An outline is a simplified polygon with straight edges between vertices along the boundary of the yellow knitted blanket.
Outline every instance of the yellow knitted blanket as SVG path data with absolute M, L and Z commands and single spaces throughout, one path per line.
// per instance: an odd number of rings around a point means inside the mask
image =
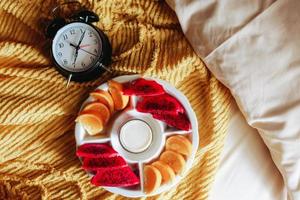
M 41 18 L 49 17 L 51 8 L 58 2 L 54 0 L 0 0 L 0 199 L 126 199 L 122 197 L 91 185 L 88 177 L 75 154 L 74 120 L 81 104 L 91 90 L 103 82 L 117 75 L 132 73 L 138 73 L 166 80 L 183 92 L 189 99 L 196 113 L 199 122 L 200 146 L 192 169 L 179 185 L 171 190 L 155 197 L 153 199 L 184 199 L 199 200 L 206 199 L 217 168 L 221 151 L 226 133 L 231 98 L 229 92 L 212 76 L 203 63 L 195 54 L 183 35 L 175 15 L 164 1 L 144 0 L 82 0 L 83 4 L 100 15 L 100 22 L 96 25 L 104 30 L 112 43 L 113 51 L 113 65 L 114 74 L 105 74 L 97 80 L 83 84 L 73 83 L 66 89 L 65 80 L 54 68 L 49 57 L 49 43 L 44 38 L 40 24 Z

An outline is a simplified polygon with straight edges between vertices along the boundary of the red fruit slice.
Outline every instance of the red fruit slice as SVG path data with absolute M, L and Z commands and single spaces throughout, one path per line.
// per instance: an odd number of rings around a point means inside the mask
M 97 174 L 92 178 L 91 183 L 97 186 L 119 187 L 126 187 L 136 185 L 140 183 L 139 179 L 134 173 L 129 166 L 124 166 L 126 167 L 112 168 L 103 168 L 97 171 Z
M 163 95 L 147 97 L 145 97 L 141 100 L 137 102 L 136 109 L 140 112 L 156 114 L 175 114 L 184 112 L 184 109 L 180 102 L 174 97 L 168 94 L 163 94 Z
M 186 114 L 185 113 L 171 114 L 161 113 L 159 114 L 152 114 L 153 118 L 160 120 L 164 122 L 168 125 L 172 127 L 174 127 L 181 130 L 186 130 L 186 131 L 191 129 L 191 125 L 189 120 Z
M 151 96 L 164 94 L 165 92 L 164 88 L 159 84 L 155 81 L 151 80 L 147 80 L 143 78 L 140 78 L 135 80 L 124 84 L 123 89 L 123 93 L 126 95 L 146 96 Z
M 88 143 L 80 146 L 78 148 L 76 152 L 76 155 L 79 157 L 92 158 L 97 158 L 112 157 L 118 155 L 118 153 L 110 146 L 106 144 L 100 144 Z
M 100 168 L 104 168 L 108 167 L 111 168 L 116 167 L 120 167 L 127 166 L 127 164 L 125 160 L 120 156 L 113 156 L 115 157 L 92 158 L 84 158 L 83 163 L 83 164 L 82 168 L 86 170 L 99 170 Z

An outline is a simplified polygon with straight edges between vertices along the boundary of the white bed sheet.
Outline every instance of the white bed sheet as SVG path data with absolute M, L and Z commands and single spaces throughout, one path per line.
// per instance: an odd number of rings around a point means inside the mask
M 232 115 L 229 124 L 228 134 L 224 148 L 222 153 L 220 165 L 216 175 L 215 180 L 210 191 L 209 200 L 289 200 L 286 188 L 284 184 L 283 179 L 278 169 L 275 165 L 272 159 L 269 151 L 256 129 L 251 128 L 247 123 L 245 119 L 233 101 L 232 106 Z M 197 7 L 191 5 L 189 0 L 184 1 L 180 0 L 165 0 L 173 10 L 176 7 L 187 6 L 190 12 L 182 13 L 181 9 L 176 10 L 182 15 L 186 14 L 191 17 L 179 17 L 179 20 L 187 19 L 187 21 L 181 22 L 181 26 L 188 26 L 190 21 L 199 19 L 192 14 Z M 267 0 L 262 2 L 247 0 L 245 2 L 249 4 L 253 3 L 253 6 L 247 7 L 249 12 L 260 12 L 268 7 L 275 0 Z M 210 24 L 205 28 L 216 28 L 216 32 L 220 30 L 225 38 L 232 34 L 232 30 L 222 30 L 222 26 L 217 24 Z M 236 28 L 241 26 L 249 20 L 246 13 L 246 18 L 237 18 L 241 21 L 233 21 L 233 23 L 240 23 L 240 25 L 232 26 Z M 225 6 L 218 7 L 220 16 L 223 16 L 223 12 L 227 5 L 225 1 L 219 4 Z M 215 36 L 214 40 L 210 40 L 217 44 L 219 40 L 223 40 L 224 38 Z M 202 8 L 209 10 L 206 12 L 211 12 L 210 7 L 206 7 L 205 1 L 202 1 Z M 193 23 L 201 25 L 201 20 Z M 239 15 L 243 10 L 233 15 Z M 234 11 L 235 5 L 231 5 L 232 8 Z M 200 1 L 194 1 L 195 5 Z M 216 15 L 219 13 L 214 9 Z M 218 1 L 209 1 L 215 3 Z
M 229 125 L 228 134 L 222 154 L 220 166 L 210 193 L 209 200 L 288 200 L 286 190 L 284 186 L 282 177 L 271 158 L 269 151 L 263 142 L 257 131 L 249 126 L 237 107 L 235 103 L 233 103 L 232 114 Z

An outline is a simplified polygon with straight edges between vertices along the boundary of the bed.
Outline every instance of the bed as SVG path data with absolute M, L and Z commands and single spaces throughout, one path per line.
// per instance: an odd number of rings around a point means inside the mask
M 0 199 L 127 199 L 97 187 L 93 187 L 88 176 L 81 168 L 80 160 L 75 156 L 74 121 L 81 104 L 92 90 L 103 82 L 117 75 L 136 73 L 166 80 L 184 93 L 189 99 L 199 119 L 200 147 L 191 170 L 178 186 L 160 195 L 156 196 L 152 199 L 243 200 L 300 200 L 300 169 L 299 160 L 300 132 L 298 124 L 300 95 L 298 91 L 300 83 L 299 51 L 300 1 L 294 0 L 221 0 L 168 0 L 175 13 L 163 1 L 145 0 L 108 0 L 98 1 L 80 0 L 83 5 L 99 14 L 101 19 L 97 26 L 107 34 L 113 46 L 113 74 L 104 74 L 100 79 L 82 84 L 72 83 L 66 88 L 66 81 L 55 69 L 49 58 L 49 42 L 45 40 L 43 29 L 40 27 L 41 19 L 49 18 L 51 8 L 58 2 L 50 0 L 22 1 L 0 1 L 1 24 L 0 29 L 0 145 Z M 269 93 L 257 83 L 268 83 L 274 79 L 277 90 Z M 281 42 L 272 42 L 261 33 L 255 31 L 281 33 L 271 34 L 271 38 Z M 255 44 L 262 46 L 273 46 L 267 51 L 262 51 Z M 240 70 L 240 60 L 245 69 L 253 69 L 252 73 Z M 271 66 L 282 66 L 282 70 L 269 68 Z M 193 47 L 194 52 L 184 36 L 182 30 Z M 255 115 L 251 111 L 265 111 Z M 246 94 L 258 94 L 250 96 Z
M 96 80 L 84 83 L 71 82 L 67 88 L 65 79 L 55 69 L 49 55 L 51 42 L 46 40 L 42 26 L 44 21 L 51 20 L 51 11 L 59 2 L 50 0 L 22 1 L 7 0 L 0 2 L 0 16 L 1 20 L 0 35 L 0 155 L 0 199 L 126 199 L 126 198 L 92 185 L 90 178 L 81 167 L 81 163 L 75 154 L 76 146 L 74 135 L 74 121 L 77 115 L 81 104 L 88 96 L 90 91 L 109 79 L 119 75 L 136 73 L 165 80 L 185 94 L 190 101 L 201 125 L 199 127 L 200 147 L 193 163 L 193 167 L 177 187 L 152 198 L 155 199 L 188 199 L 207 200 L 209 189 L 214 179 L 227 130 L 231 96 L 229 92 L 209 71 L 190 46 L 183 34 L 175 14 L 164 1 L 142 0 L 119 0 L 115 1 L 107 0 L 100 1 L 84 0 L 80 1 L 85 7 L 97 13 L 101 20 L 95 24 L 107 34 L 112 46 L 113 52 L 111 69 L 113 73 L 106 73 Z
M 218 170 L 210 193 L 209 200 L 251 200 L 255 199 L 264 200 L 287 200 L 287 193 L 283 183 L 282 177 L 271 158 L 270 153 L 255 129 L 251 128 L 247 123 L 245 119 L 235 103 L 233 103 L 231 111 L 228 133 L 222 154 L 221 155 L 221 162 Z
M 226 0 L 222 1 L 208 0 L 189 1 L 185 0 L 166 0 L 178 16 L 182 29 L 194 50 L 204 61 L 210 70 L 231 92 L 238 106 L 233 106 L 228 135 L 222 156 L 222 161 L 217 173 L 213 188 L 210 194 L 211 199 L 284 199 L 296 200 L 300 199 L 300 133 L 298 120 L 300 111 L 299 80 L 300 76 L 299 63 L 299 47 L 300 43 L 299 32 L 300 28 L 299 17 L 300 2 L 296 0 L 267 0 L 261 1 L 241 0 Z

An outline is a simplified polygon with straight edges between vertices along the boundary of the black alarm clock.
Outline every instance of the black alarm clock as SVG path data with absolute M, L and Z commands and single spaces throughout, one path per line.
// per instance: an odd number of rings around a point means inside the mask
M 112 51 L 110 43 L 107 36 L 98 28 L 91 23 L 99 21 L 99 17 L 93 12 L 82 8 L 81 10 L 76 12 L 68 18 L 58 17 L 56 16 L 48 26 L 46 30 L 46 36 L 52 40 L 51 49 L 51 56 L 58 71 L 63 75 L 68 78 L 68 82 L 73 81 L 79 82 L 88 81 L 97 78 L 105 71 L 110 71 L 109 67 Z M 55 8 L 53 11 L 57 11 L 60 6 Z M 79 2 L 71 2 L 75 4 Z

